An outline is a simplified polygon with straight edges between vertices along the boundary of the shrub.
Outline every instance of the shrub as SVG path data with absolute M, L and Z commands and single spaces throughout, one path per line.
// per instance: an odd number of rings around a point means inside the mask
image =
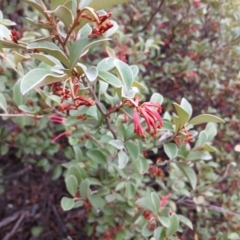
M 15 23 L 1 18 L 1 33 L 0 47 L 3 51 L 0 55 L 6 67 L 14 70 L 19 78 L 15 84 L 3 85 L 3 92 L 0 96 L 0 105 L 5 113 L 1 114 L 4 120 L 12 118 L 18 129 L 13 136 L 7 136 L 7 131 L 2 129 L 1 134 L 8 144 L 2 144 L 1 155 L 7 154 L 8 146 L 25 144 L 23 149 L 18 150 L 18 155 L 29 154 L 43 156 L 43 151 L 46 157 L 37 159 L 37 165 L 43 165 L 46 171 L 52 168 L 47 159 L 62 149 L 69 161 L 55 166 L 55 178 L 61 175 L 62 167 L 68 193 L 60 202 L 65 211 L 82 206 L 88 214 L 88 221 L 86 225 L 86 231 L 89 237 L 105 239 L 148 239 L 152 236 L 156 239 L 179 239 L 187 227 L 192 229 L 191 216 L 184 208 L 197 205 L 197 210 L 203 209 L 207 210 L 212 209 L 205 179 L 216 179 L 212 167 L 216 166 L 212 159 L 211 153 L 217 150 L 211 145 L 217 133 L 216 123 L 224 123 L 219 117 L 208 114 L 201 114 L 193 117 L 193 109 L 190 103 L 184 98 L 174 103 L 165 100 L 169 105 L 162 109 L 164 99 L 159 90 L 152 86 L 149 100 L 145 95 L 148 91 L 147 79 L 153 81 L 157 78 L 171 77 L 173 82 L 180 76 L 187 82 L 197 78 L 195 71 L 189 67 L 192 63 L 190 53 L 178 53 L 172 42 L 172 38 L 179 44 L 186 39 L 182 31 L 175 39 L 175 32 L 170 31 L 174 24 L 167 21 L 167 29 L 162 30 L 168 38 L 162 39 L 162 34 L 154 40 L 149 39 L 145 42 L 132 34 L 128 43 L 123 48 L 121 41 L 125 41 L 124 33 L 118 30 L 118 22 L 111 20 L 112 14 L 102 10 L 125 1 L 86 1 L 53 1 L 49 4 L 41 1 L 26 1 L 34 10 L 27 24 L 29 31 L 20 32 L 15 29 L 10 30 L 6 27 Z M 203 41 L 194 45 L 194 40 L 191 54 L 201 50 L 201 44 L 210 44 Z M 168 6 L 172 13 L 179 13 L 176 3 Z M 119 48 L 114 51 L 109 42 L 111 37 Z M 59 142 L 63 136 L 68 138 L 68 147 Z M 148 22 L 140 25 L 140 31 L 149 27 Z M 172 63 L 166 62 L 165 55 L 171 56 Z M 190 8 L 200 8 L 199 3 L 195 2 Z M 163 53 L 159 55 L 159 44 L 163 45 Z M 130 31 L 135 32 L 139 30 L 132 28 L 126 28 L 126 32 Z M 156 53 L 150 49 L 156 49 L 158 61 L 152 56 Z M 150 63 L 154 70 L 145 71 Z M 13 77 L 13 72 L 7 73 L 9 78 Z M 210 172 L 206 176 L 207 166 Z M 193 37 L 198 34 L 193 30 Z M 117 31 L 117 39 L 113 34 Z M 155 159 L 150 155 L 155 153 Z M 147 56 L 151 57 L 147 63 Z M 197 127 L 206 124 L 203 128 Z

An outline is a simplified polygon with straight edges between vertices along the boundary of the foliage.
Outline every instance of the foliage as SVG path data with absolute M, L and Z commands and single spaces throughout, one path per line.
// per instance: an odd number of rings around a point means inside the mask
M 208 3 L 161 1 L 157 7 L 153 6 L 155 1 L 142 1 L 138 4 L 125 5 L 126 14 L 118 15 L 119 6 L 113 8 L 113 14 L 104 11 L 111 6 L 125 1 L 74 1 L 56 1 L 46 2 L 25 0 L 35 10 L 34 14 L 30 12 L 26 24 L 28 30 L 22 32 L 6 27 L 15 24 L 0 16 L 0 47 L 2 51 L 3 66 L 13 69 L 19 77 L 16 83 L 6 80 L 13 77 L 13 72 L 5 72 L 0 97 L 0 107 L 5 112 L 1 115 L 5 121 L 11 118 L 18 130 L 12 137 L 6 128 L 1 130 L 1 155 L 7 154 L 9 147 L 25 146 L 18 149 L 18 156 L 41 156 L 36 163 L 45 167 L 46 172 L 52 168 L 49 159 L 56 158 L 57 152 L 63 151 L 69 162 L 55 164 L 54 178 L 60 177 L 62 168 L 68 194 L 61 199 L 62 209 L 67 210 L 82 207 L 89 214 L 86 229 L 89 238 L 114 239 L 178 239 L 185 236 L 188 228 L 193 229 L 192 221 L 195 214 L 188 210 L 194 205 L 203 219 L 209 216 L 209 210 L 217 207 L 210 204 L 211 200 L 215 198 L 212 193 L 214 186 L 222 182 L 213 169 L 219 166 L 218 162 L 209 161 L 216 150 L 212 144 L 217 133 L 216 123 L 223 123 L 223 119 L 208 113 L 200 114 L 199 104 L 191 93 L 185 92 L 181 99 L 174 96 L 174 104 L 168 98 L 172 96 L 163 89 L 170 83 L 176 90 L 181 85 L 188 85 L 195 81 L 202 90 L 201 99 L 209 95 L 210 90 L 217 91 L 212 100 L 220 94 L 219 89 L 214 87 L 219 76 L 229 79 L 221 70 L 220 57 L 213 54 L 223 43 L 236 40 L 234 36 L 228 34 L 228 29 L 218 27 L 223 17 L 216 11 L 220 6 L 215 0 Z M 197 236 L 201 234 L 210 239 L 211 232 L 201 233 L 201 227 L 194 221 Z M 218 237 L 234 236 L 234 231 L 228 232 L 224 231 Z M 232 62 L 227 62 L 224 69 L 237 68 Z M 68 138 L 68 146 L 59 142 L 64 136 Z M 224 16 L 228 13 L 227 5 L 221 8 Z M 151 151 L 158 155 L 157 160 L 150 157 Z M 221 188 L 216 191 L 216 195 L 221 194 Z M 144 22 L 146 15 L 150 21 Z M 192 104 L 185 98 L 190 97 Z M 167 94 L 166 99 L 160 93 Z M 152 22 L 154 15 L 157 22 Z M 146 93 L 150 94 L 147 101 Z M 112 16 L 116 21 L 110 20 Z

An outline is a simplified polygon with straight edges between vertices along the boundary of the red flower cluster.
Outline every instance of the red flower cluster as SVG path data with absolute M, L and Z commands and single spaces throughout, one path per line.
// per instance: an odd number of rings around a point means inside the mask
M 118 231 L 122 229 L 122 225 L 120 225 L 116 227 L 113 227 L 109 229 L 105 232 L 103 236 L 103 240 L 113 240 L 117 232 Z
M 132 103 L 132 101 L 128 101 L 126 102 L 129 106 L 133 106 L 134 107 L 133 114 L 134 128 L 134 132 L 139 135 L 143 137 L 141 138 L 146 138 L 146 136 L 142 127 L 140 120 L 140 116 L 144 118 L 146 122 L 147 126 L 146 132 L 150 132 L 152 136 L 156 136 L 157 130 L 158 129 L 160 129 L 163 125 L 162 119 L 159 114 L 160 113 L 162 112 L 162 108 L 160 104 L 156 102 L 144 102 L 143 104 L 139 105 L 139 99 L 137 96 Z M 153 130 L 151 133 L 151 129 Z
M 174 140 L 177 145 L 182 145 L 180 144 L 192 142 L 194 141 L 194 139 L 193 135 L 189 132 L 188 131 L 187 129 L 183 129 L 182 132 L 183 133 L 185 133 L 181 135 L 179 134 L 177 135 Z
M 11 30 L 11 35 L 10 35 L 12 42 L 16 43 L 17 44 L 18 44 L 18 40 L 20 37 L 20 31 L 19 33 L 16 29 L 12 29 L 14 30 Z
M 92 106 L 94 105 L 94 101 L 90 99 L 88 99 L 84 96 L 79 96 L 75 97 L 77 94 L 79 89 L 79 85 L 74 84 L 74 96 L 72 96 L 71 92 L 66 88 L 60 85 L 58 84 L 60 83 L 55 83 L 57 84 L 53 84 L 53 93 L 59 96 L 61 96 L 61 103 L 66 100 L 67 100 L 72 97 L 74 101 L 74 104 L 68 103 L 62 105 L 58 107 L 58 111 L 61 111 L 70 110 L 76 109 L 80 106 Z
M 110 12 L 103 15 L 99 15 L 96 13 L 98 18 L 97 19 L 93 18 L 87 14 L 85 13 L 81 14 L 81 17 L 90 20 L 92 22 L 96 22 L 97 24 L 97 26 L 93 28 L 92 33 L 87 36 L 90 38 L 95 38 L 103 35 L 103 33 L 104 33 L 114 25 L 109 21 L 108 20 L 112 15 L 112 13 Z
M 164 208 L 167 203 L 168 203 L 169 199 L 172 195 L 170 192 L 168 195 L 161 197 L 160 202 L 160 207 L 163 208 Z
M 150 164 L 149 167 L 149 174 L 150 174 L 156 177 L 162 178 L 164 177 L 164 173 L 162 169 L 157 166 L 155 166 L 152 164 Z
M 147 221 L 148 219 L 148 228 L 153 231 L 156 227 L 157 225 L 157 224 L 156 220 L 154 216 L 151 212 L 146 210 L 146 211 L 143 212 L 143 216 Z

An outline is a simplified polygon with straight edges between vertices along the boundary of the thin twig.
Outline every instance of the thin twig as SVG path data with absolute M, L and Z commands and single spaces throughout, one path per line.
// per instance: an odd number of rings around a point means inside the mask
M 15 70 L 22 78 L 24 74 L 19 71 L 15 65 L 14 67 L 14 64 L 4 55 L 6 54 L 0 53 L 0 57 L 2 57 L 5 61 L 9 62 L 7 63 L 13 68 L 11 69 Z
M 195 204 L 194 201 L 187 199 L 189 200 L 187 200 L 183 202 L 181 202 L 181 204 L 189 206 L 199 206 L 203 208 L 217 212 L 224 214 L 230 214 L 238 218 L 239 220 L 240 218 L 240 213 L 234 212 L 230 210 L 220 207 L 210 204 Z
M 160 10 L 164 2 L 164 0 L 162 0 L 160 3 L 160 4 L 156 10 L 152 15 L 150 19 L 149 20 L 141 30 L 141 32 L 146 30 L 147 29 L 149 25 L 152 21 L 155 16 Z
M 44 115 L 36 115 L 24 113 L 22 114 L 0 114 L 0 117 L 31 117 L 39 119 L 44 117 Z
M 14 221 L 19 217 L 19 215 L 23 213 L 22 209 L 21 211 L 19 211 L 15 213 L 11 216 L 8 217 L 4 219 L 0 222 L 0 229 L 5 226 Z
M 84 83 L 88 85 L 89 89 L 88 89 L 93 98 L 94 98 L 95 102 L 96 105 L 98 109 L 105 119 L 108 129 L 110 130 L 113 135 L 114 138 L 117 139 L 117 135 L 115 131 L 113 129 L 109 120 L 107 113 L 106 114 L 101 105 L 101 104 L 98 99 L 96 95 L 94 90 L 90 84 L 89 85 L 86 79 L 84 80 L 83 78 Z
M 24 218 L 26 214 L 26 212 L 23 212 L 18 220 L 12 229 L 3 239 L 4 240 L 9 240 L 15 233 L 21 223 Z

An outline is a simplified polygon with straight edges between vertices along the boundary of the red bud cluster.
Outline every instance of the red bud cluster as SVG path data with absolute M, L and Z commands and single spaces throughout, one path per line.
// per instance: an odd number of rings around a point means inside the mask
M 134 100 L 134 102 L 128 101 L 124 102 L 128 105 L 134 107 L 133 114 L 134 128 L 134 132 L 139 135 L 143 138 L 146 138 L 146 136 L 143 129 L 141 124 L 139 115 L 145 119 L 147 126 L 146 132 L 150 132 L 152 136 L 156 136 L 157 130 L 158 129 L 160 129 L 163 125 L 162 119 L 159 114 L 160 113 L 162 112 L 162 108 L 160 104 L 159 103 L 150 101 L 151 102 L 144 102 L 143 104 L 139 105 L 139 99 L 137 96 Z M 151 133 L 151 129 L 153 130 Z
M 117 231 L 118 231 L 122 229 L 122 225 L 120 225 L 116 227 L 113 227 L 109 229 L 105 232 L 103 236 L 103 240 L 114 240 L 114 238 L 116 235 Z
M 97 24 L 97 26 L 93 28 L 92 33 L 87 36 L 90 38 L 94 38 L 102 36 L 106 31 L 112 27 L 113 27 L 113 24 L 109 21 L 108 20 L 112 15 L 112 13 L 107 13 L 103 15 L 98 15 L 100 14 L 96 13 L 97 15 L 97 19 L 92 18 L 92 17 L 85 13 L 84 13 L 80 16 L 83 18 L 85 18 L 92 22 L 96 22 Z
M 16 43 L 17 44 L 18 44 L 18 40 L 20 37 L 20 31 L 19 33 L 16 29 L 12 29 L 14 30 L 11 30 L 11 35 L 10 35 L 12 42 Z
M 151 164 L 149 166 L 149 171 L 148 169 L 149 173 L 150 174 L 156 177 L 162 178 L 164 177 L 164 173 L 162 169 L 155 165 Z

